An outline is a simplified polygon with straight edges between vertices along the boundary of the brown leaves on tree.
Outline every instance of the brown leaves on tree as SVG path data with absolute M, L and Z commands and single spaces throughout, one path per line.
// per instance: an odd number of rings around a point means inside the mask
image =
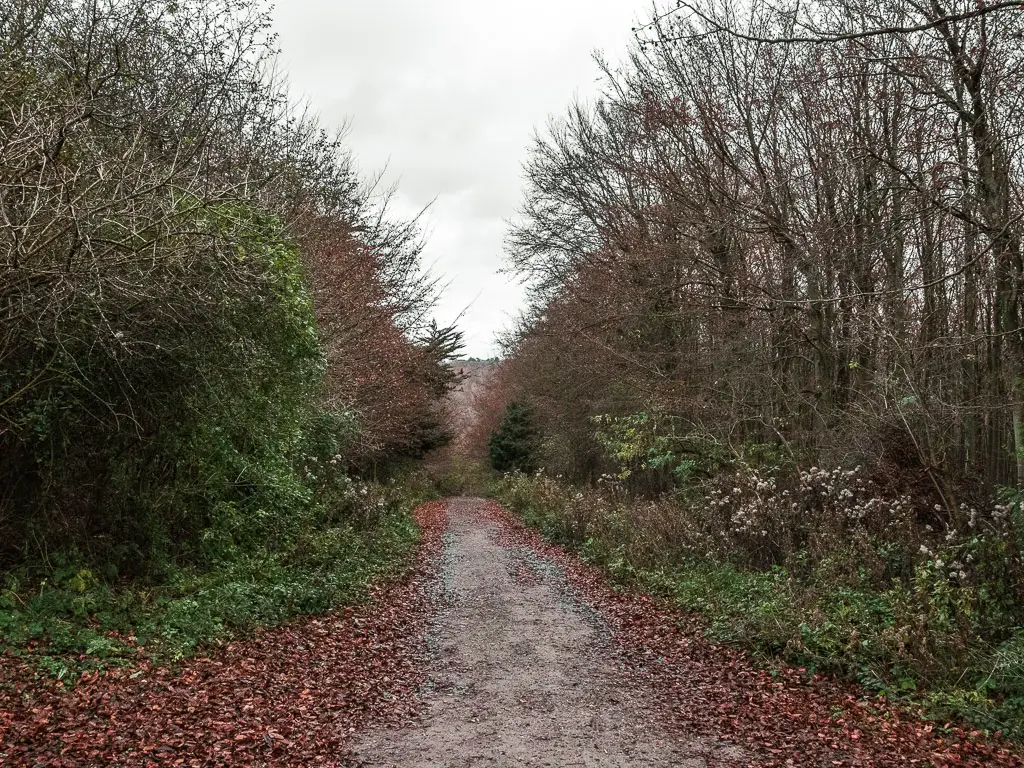
M 361 419 L 359 439 L 342 456 L 356 465 L 396 454 L 416 454 L 435 443 L 441 417 L 438 399 L 446 390 L 448 369 L 430 345 L 413 340 L 415 325 L 412 319 L 423 316 L 433 299 L 434 284 L 421 276 L 419 265 L 419 241 L 415 223 L 396 225 L 379 224 L 385 231 L 365 234 L 359 239 L 345 229 L 320 220 L 318 235 L 303 242 L 309 266 L 318 329 L 327 357 L 326 385 L 327 405 L 341 412 L 357 411 Z
M 379 588 L 368 605 L 341 608 L 329 615 L 302 619 L 233 643 L 213 656 L 191 659 L 172 669 L 149 664 L 84 677 L 71 689 L 36 678 L 29 665 L 10 655 L 0 658 L 0 765 L 93 766 L 340 765 L 351 733 L 372 724 L 401 724 L 415 719 L 420 704 L 416 693 L 424 678 L 424 633 L 432 611 L 428 585 L 433 576 L 445 519 L 443 502 L 430 502 L 416 510 L 424 537 L 416 566 L 402 579 Z
M 773 676 L 740 650 L 714 644 L 705 638 L 699 619 L 641 593 L 614 591 L 599 571 L 559 547 L 551 546 L 507 511 L 492 502 L 487 514 L 501 526 L 505 544 L 535 550 L 562 568 L 569 583 L 581 599 L 599 611 L 608 624 L 627 668 L 648 686 L 661 713 L 684 732 L 731 741 L 757 754 L 759 766 L 933 766 L 940 768 L 959 766 L 1024 766 L 1018 747 L 1001 740 L 985 740 L 981 733 L 950 724 L 928 722 L 853 685 L 790 668 Z

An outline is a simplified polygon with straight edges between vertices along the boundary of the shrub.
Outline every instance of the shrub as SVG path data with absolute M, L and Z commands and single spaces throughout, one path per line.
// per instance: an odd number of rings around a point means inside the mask
M 208 641 L 255 622 L 272 622 L 358 594 L 364 581 L 400 562 L 416 535 L 396 489 L 362 483 L 360 477 L 389 477 L 398 463 L 444 441 L 436 406 L 454 380 L 444 361 L 461 343 L 458 331 L 425 324 L 436 284 L 421 271 L 418 223 L 395 221 L 362 189 L 343 147 L 314 121 L 293 113 L 285 84 L 273 76 L 269 9 L 259 0 L 126 0 L 97 4 L 13 0 L 0 6 L 0 105 L 4 113 L 0 182 L 20 203 L 6 207 L 0 237 L 0 560 L 6 586 L 0 597 L 0 631 L 8 644 L 37 639 L 53 652 L 113 653 L 102 629 L 150 634 L 178 649 Z
M 217 542 L 210 566 L 202 568 L 167 564 L 161 585 L 121 582 L 115 585 L 74 564 L 73 557 L 58 555 L 50 576 L 38 584 L 9 572 L 0 599 L 0 647 L 22 653 L 29 643 L 36 648 L 31 654 L 44 672 L 63 677 L 81 667 L 130 661 L 138 656 L 140 647 L 159 660 L 176 660 L 202 647 L 257 626 L 272 626 L 297 615 L 324 612 L 339 603 L 362 600 L 371 582 L 398 572 L 410 562 L 419 535 L 410 513 L 422 497 L 407 494 L 400 484 L 384 485 L 347 480 L 333 484 L 338 489 L 302 511 L 272 522 L 229 515 L 217 519 L 206 534 Z

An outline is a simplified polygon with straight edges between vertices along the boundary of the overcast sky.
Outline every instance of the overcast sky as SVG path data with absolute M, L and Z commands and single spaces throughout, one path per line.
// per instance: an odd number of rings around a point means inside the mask
M 635 21 L 648 15 L 652 0 L 333 0 L 278 0 L 275 19 L 283 61 L 297 98 L 308 100 L 328 128 L 350 123 L 348 142 L 365 177 L 387 166 L 386 182 L 399 184 L 396 212 L 408 216 L 434 201 L 427 219 L 429 239 L 424 259 L 450 284 L 438 309 L 438 320 L 449 323 L 465 308 L 460 326 L 467 340 L 467 355 L 485 357 L 495 353 L 494 335 L 517 314 L 521 292 L 509 276 L 499 274 L 506 221 L 515 216 L 522 194 L 521 170 L 533 132 L 544 128 L 549 116 L 563 113 L 575 97 L 592 98 L 600 87 L 592 53 L 599 49 L 614 63 L 624 58 Z

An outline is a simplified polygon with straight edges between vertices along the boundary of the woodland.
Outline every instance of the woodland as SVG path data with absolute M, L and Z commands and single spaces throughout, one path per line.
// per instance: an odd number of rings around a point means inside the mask
M 0 760 L 33 765 L 338 765 L 359 728 L 408 725 L 421 717 L 445 559 L 454 573 L 453 540 L 484 542 L 512 600 L 556 587 L 591 609 L 595 649 L 616 654 L 677 732 L 743 744 L 759 765 L 1019 765 L 1024 715 L 1024 14 L 1020 2 L 676 0 L 636 28 L 626 61 L 599 61 L 603 95 L 554 117 L 529 147 L 521 212 L 508 223 L 507 265 L 526 285 L 527 307 L 502 339 L 500 360 L 459 360 L 463 334 L 431 319 L 442 285 L 423 268 L 421 222 L 394 216 L 379 178 L 359 176 L 344 140 L 294 103 L 279 71 L 269 8 L 260 0 L 7 0 L 0 4 Z M 526 638 L 491 601 L 503 649 Z M 461 589 L 475 596 L 482 570 L 462 563 Z M 510 699 L 533 719 L 528 696 Z
M 36 662 L 58 678 L 78 672 L 74 658 L 135 658 L 138 646 L 172 660 L 255 624 L 271 624 L 360 596 L 369 579 L 407 565 L 418 536 L 409 513 L 418 492 L 405 478 L 410 463 L 446 439 L 438 402 L 455 379 L 445 362 L 460 346 L 458 332 L 428 321 L 438 285 L 419 266 L 419 226 L 389 216 L 386 191 L 357 176 L 343 142 L 294 105 L 277 70 L 268 7 L 248 0 L 103 0 L 14 0 L 0 4 L 0 566 L 0 645 L 35 649 Z
M 1017 4 L 834 0 L 785 5 L 698 0 L 678 3 L 639 28 L 628 62 L 603 64 L 603 99 L 573 106 L 537 137 L 525 170 L 525 201 L 508 237 L 510 265 L 529 287 L 530 309 L 504 341 L 506 356 L 493 375 L 469 451 L 505 473 L 495 493 L 553 540 L 574 549 L 624 583 L 639 585 L 707 617 L 711 635 L 772 658 L 845 675 L 894 698 L 907 697 L 1019 735 L 1024 718 L 1024 516 L 1024 365 L 1022 235 L 1024 204 L 1024 15 Z

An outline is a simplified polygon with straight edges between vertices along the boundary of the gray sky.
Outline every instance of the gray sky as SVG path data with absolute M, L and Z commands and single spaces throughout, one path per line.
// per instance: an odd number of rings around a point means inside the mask
M 521 170 L 533 132 L 544 127 L 550 115 L 562 114 L 575 97 L 592 98 L 600 87 L 592 52 L 600 49 L 613 63 L 624 58 L 635 20 L 648 16 L 651 0 L 512 0 L 501 3 L 484 0 L 279 0 L 274 17 L 284 64 L 297 98 L 308 100 L 327 128 L 350 123 L 348 139 L 364 177 L 387 167 L 385 183 L 398 182 L 395 212 L 408 217 L 435 199 L 427 219 L 429 237 L 424 260 L 451 283 L 437 311 L 439 321 L 450 322 L 468 306 L 460 325 L 466 336 L 468 356 L 489 356 L 495 352 L 494 335 L 517 314 L 521 295 L 518 285 L 497 271 L 503 266 L 502 245 L 508 219 L 515 217 L 522 191 Z

